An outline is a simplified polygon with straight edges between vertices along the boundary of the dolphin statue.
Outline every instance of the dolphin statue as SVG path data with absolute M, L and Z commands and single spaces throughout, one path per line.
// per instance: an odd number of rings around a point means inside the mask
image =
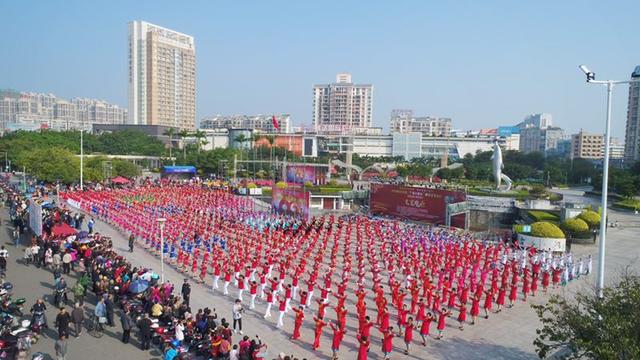
M 493 174 L 496 185 L 496 191 L 510 191 L 512 184 L 512 180 L 506 175 L 501 172 L 504 167 L 502 156 L 502 152 L 497 140 L 495 140 L 493 147 L 493 153 L 491 157 L 492 161 L 492 166 Z M 502 179 L 506 184 L 506 189 L 502 190 L 500 188 Z

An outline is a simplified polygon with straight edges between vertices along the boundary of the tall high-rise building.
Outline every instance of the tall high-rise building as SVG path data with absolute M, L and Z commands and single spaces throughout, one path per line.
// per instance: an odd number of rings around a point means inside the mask
M 626 128 L 625 137 L 625 160 L 628 164 L 640 160 L 640 82 L 635 82 L 630 84 L 629 91 Z M 631 76 L 631 79 L 636 80 L 640 80 L 640 66 L 636 66 Z
M 129 124 L 169 126 L 182 129 L 195 129 L 196 125 L 195 111 L 196 73 L 195 46 L 194 37 L 142 21 L 129 22 Z
M 352 132 L 372 127 L 373 85 L 367 84 L 356 84 L 352 83 L 351 75 L 346 73 L 342 73 L 336 75 L 336 82 L 329 84 L 315 85 L 313 91 L 314 95 L 313 106 L 313 116 L 312 120 L 315 131 L 319 133 L 335 133 Z

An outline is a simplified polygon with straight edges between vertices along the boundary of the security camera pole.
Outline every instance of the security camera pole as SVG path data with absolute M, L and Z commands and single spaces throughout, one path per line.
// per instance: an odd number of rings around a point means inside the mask
M 619 84 L 626 84 L 639 82 L 640 80 L 628 80 L 624 81 L 606 80 L 595 80 L 595 73 L 591 72 L 585 65 L 579 65 L 580 70 L 584 72 L 587 78 L 587 83 L 607 85 L 607 113 L 605 129 L 605 146 L 603 166 L 602 195 L 601 204 L 602 202 L 602 212 L 600 226 L 600 238 L 598 258 L 598 274 L 596 286 L 599 298 L 603 298 L 605 262 L 605 246 L 606 238 L 607 216 L 608 184 L 608 174 L 610 150 L 610 139 L 611 115 L 612 94 L 613 86 Z
M 158 218 L 157 221 L 159 225 L 160 229 L 160 240 L 161 244 L 160 249 L 161 271 L 161 283 L 164 283 L 164 236 L 163 231 L 166 220 L 165 218 Z

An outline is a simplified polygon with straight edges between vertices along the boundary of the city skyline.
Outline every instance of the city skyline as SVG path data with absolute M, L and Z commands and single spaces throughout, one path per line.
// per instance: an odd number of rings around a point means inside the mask
M 420 114 L 450 117 L 458 129 L 484 128 L 520 122 L 527 113 L 552 113 L 556 124 L 575 134 L 581 127 L 590 132 L 603 133 L 605 112 L 604 89 L 587 86 L 576 65 L 587 63 L 602 78 L 627 79 L 640 60 L 639 50 L 631 46 L 633 29 L 632 1 L 576 7 L 569 4 L 554 4 L 554 12 L 545 11 L 553 3 L 517 4 L 505 3 L 431 6 L 416 2 L 399 4 L 390 9 L 382 3 L 373 2 L 360 14 L 352 4 L 336 15 L 329 8 L 312 11 L 307 4 L 258 4 L 248 7 L 233 4 L 215 5 L 196 3 L 178 15 L 171 3 L 159 3 L 156 7 L 114 1 L 106 5 L 72 2 L 63 11 L 48 3 L 33 8 L 27 3 L 7 3 L 0 5 L 0 17 L 9 32 L 22 35 L 7 39 L 5 47 L 11 55 L 0 60 L 1 87 L 56 94 L 63 97 L 83 96 L 102 99 L 127 107 L 127 22 L 139 19 L 191 35 L 198 44 L 196 120 L 212 114 L 269 113 L 290 112 L 294 125 L 311 125 L 313 85 L 331 79 L 337 72 L 350 72 L 359 82 L 374 84 L 376 91 L 372 125 L 389 129 L 389 114 L 393 108 L 409 108 Z M 624 139 L 628 90 L 618 86 L 614 99 L 612 135 Z M 101 17 L 88 19 L 78 16 L 88 11 L 99 12 Z M 604 17 L 616 22 L 613 27 L 596 21 Z M 314 27 L 307 24 L 321 20 L 324 26 Z M 402 50 L 408 55 L 400 58 L 393 55 Z M 395 29 L 385 25 L 390 22 L 400 24 Z M 77 41 L 52 41 L 70 37 Z

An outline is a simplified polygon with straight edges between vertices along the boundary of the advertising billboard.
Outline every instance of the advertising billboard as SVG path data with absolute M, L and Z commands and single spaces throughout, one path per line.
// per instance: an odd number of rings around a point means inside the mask
M 458 203 L 466 200 L 466 196 L 463 192 L 422 187 L 416 187 L 387 184 L 372 183 L 370 186 L 370 210 L 372 214 L 387 215 L 415 221 L 422 221 L 438 225 L 445 224 L 446 220 L 446 208 L 447 204 Z M 452 226 L 464 228 L 464 214 L 452 217 Z
M 326 183 L 326 168 L 322 167 L 305 165 L 288 165 L 287 168 L 287 182 L 301 184 L 309 182 L 315 185 L 322 185 Z
M 281 189 L 276 186 L 272 187 L 272 206 L 275 211 L 280 214 L 302 217 L 303 218 L 308 218 L 309 214 L 309 205 L 310 193 L 305 191 L 301 188 L 295 187 L 290 187 Z

